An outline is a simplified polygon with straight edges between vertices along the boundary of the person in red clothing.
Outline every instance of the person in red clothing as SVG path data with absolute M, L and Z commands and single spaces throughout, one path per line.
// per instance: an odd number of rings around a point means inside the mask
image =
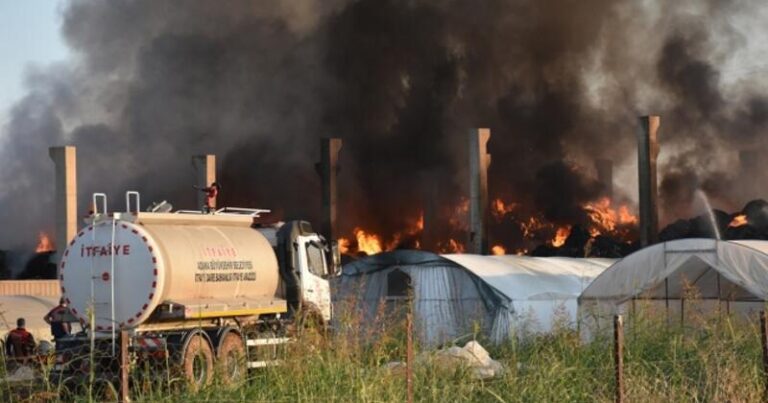
M 16 359 L 18 361 L 25 361 L 34 353 L 35 345 L 34 337 L 25 328 L 25 318 L 17 318 L 17 328 L 10 331 L 6 337 L 6 353 L 7 357 Z
M 221 187 L 217 182 L 213 182 L 210 186 L 203 188 L 197 186 L 193 186 L 197 189 L 205 193 L 206 193 L 206 202 L 203 208 L 204 212 L 209 213 L 215 210 L 216 206 L 216 200 Z
M 66 316 L 68 312 L 67 303 L 66 299 L 62 297 L 59 302 L 59 305 L 50 310 L 44 317 L 43 320 L 51 326 L 51 332 L 55 341 L 70 334 L 70 323 L 66 321 Z

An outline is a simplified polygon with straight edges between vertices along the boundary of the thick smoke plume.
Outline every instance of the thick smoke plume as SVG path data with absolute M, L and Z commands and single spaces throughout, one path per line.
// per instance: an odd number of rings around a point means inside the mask
M 190 156 L 205 152 L 219 155 L 223 204 L 275 208 L 281 217 L 319 220 L 319 181 L 313 166 L 319 155 L 319 137 L 343 137 L 340 224 L 348 232 L 356 224 L 387 235 L 415 219 L 422 205 L 421 179 L 426 172 L 439 183 L 441 204 L 456 205 L 466 191 L 466 137 L 469 127 L 491 127 L 490 196 L 515 202 L 553 222 L 575 224 L 585 219 L 579 205 L 602 195 L 591 168 L 595 157 L 614 160 L 626 198 L 634 191 L 635 120 L 638 114 L 662 114 L 662 194 L 667 222 L 689 207 L 692 188 L 703 187 L 724 207 L 740 207 L 747 193 L 736 178 L 758 172 L 738 172 L 738 150 L 763 146 L 768 100 L 758 85 L 745 81 L 724 83 L 720 66 L 744 49 L 758 23 L 745 27 L 733 26 L 753 14 L 760 2 L 695 3 L 588 1 L 446 1 L 394 0 L 257 2 L 236 0 L 224 2 L 116 1 L 69 1 L 63 8 L 62 32 L 74 54 L 69 62 L 32 70 L 27 74 L 28 95 L 16 104 L 2 133 L 0 155 L 0 249 L 31 249 L 39 229 L 52 228 L 52 165 L 46 154 L 49 145 L 78 145 L 81 212 L 88 209 L 87 194 L 106 190 L 117 201 L 126 189 L 141 190 L 144 201 L 167 199 L 178 207 L 195 208 Z

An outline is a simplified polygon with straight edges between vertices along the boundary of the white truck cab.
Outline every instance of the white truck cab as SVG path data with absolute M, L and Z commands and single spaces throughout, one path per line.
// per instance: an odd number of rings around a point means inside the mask
M 334 255 L 339 253 L 332 244 L 328 245 L 321 236 L 314 234 L 298 236 L 296 240 L 299 264 L 301 293 L 305 304 L 318 312 L 326 324 L 331 320 L 332 311 L 330 285 L 329 278 L 338 274 L 338 268 L 334 267 Z

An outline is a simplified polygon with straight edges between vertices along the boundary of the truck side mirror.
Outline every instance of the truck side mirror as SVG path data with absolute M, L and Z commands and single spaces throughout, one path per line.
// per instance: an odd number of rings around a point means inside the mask
M 332 240 L 330 245 L 331 247 L 331 273 L 328 273 L 332 276 L 340 275 L 342 267 L 341 260 L 341 256 L 339 246 L 337 240 Z

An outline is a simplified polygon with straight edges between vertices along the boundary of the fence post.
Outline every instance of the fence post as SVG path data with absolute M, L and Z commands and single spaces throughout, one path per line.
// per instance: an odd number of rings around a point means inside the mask
M 409 294 L 406 318 L 406 377 L 407 399 L 407 403 L 413 403 L 414 394 L 413 393 L 413 367 L 414 363 L 413 338 L 413 319 L 412 298 Z
M 768 322 L 765 311 L 760 311 L 760 321 L 761 339 L 762 353 L 763 371 L 764 383 L 763 400 L 764 402 L 768 401 Z
M 120 402 L 130 402 L 129 393 L 129 361 L 128 344 L 129 338 L 127 330 L 121 330 L 120 335 Z
M 624 342 L 623 319 L 622 315 L 614 315 L 614 351 L 615 373 L 615 403 L 622 403 L 625 401 L 624 396 L 623 352 Z

